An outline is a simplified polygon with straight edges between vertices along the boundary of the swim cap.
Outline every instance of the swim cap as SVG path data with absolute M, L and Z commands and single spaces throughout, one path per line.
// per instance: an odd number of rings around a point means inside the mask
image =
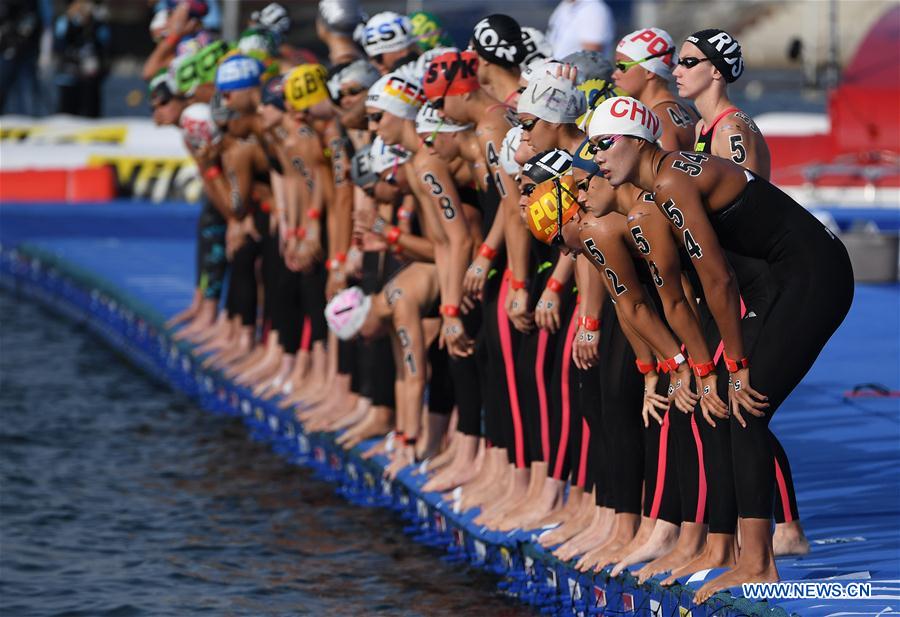
M 426 133 L 424 134 L 458 132 L 471 129 L 473 124 L 459 124 L 449 118 L 441 118 L 430 103 L 425 103 L 419 110 L 415 120 L 417 133 Z
M 221 132 L 213 120 L 209 104 L 204 103 L 193 103 L 183 110 L 179 123 L 184 140 L 191 148 L 196 149 L 207 145 L 216 143 L 221 140 Z
M 209 11 L 208 1 L 204 0 L 166 0 L 166 6 L 170 12 L 174 11 L 180 4 L 187 3 L 189 6 L 189 17 L 196 18 L 202 18 L 206 16 Z
M 293 110 L 303 111 L 329 98 L 325 79 L 327 72 L 323 65 L 317 64 L 303 64 L 294 68 L 285 78 L 284 87 L 285 99 L 287 103 Z
M 444 46 L 453 45 L 452 39 L 445 33 L 439 19 L 431 13 L 422 11 L 416 11 L 409 14 L 409 18 L 412 28 L 412 34 L 421 51 L 427 51 L 435 48 L 439 46 Z
M 385 170 L 394 168 L 406 163 L 411 158 L 411 153 L 399 145 L 390 146 L 384 143 L 380 136 L 376 136 L 372 143 L 369 153 L 371 169 L 375 174 L 380 174 Z
M 370 57 L 386 53 L 401 51 L 415 43 L 412 34 L 412 25 L 407 17 L 391 11 L 387 11 L 376 14 L 366 24 L 362 36 L 362 44 L 366 53 Z
M 323 24 L 331 30 L 347 35 L 352 35 L 356 27 L 366 22 L 367 16 L 360 10 L 358 0 L 320 0 L 318 7 L 318 15 Z
M 736 81 L 742 74 L 744 69 L 741 46 L 730 34 L 720 29 L 707 29 L 693 33 L 685 40 L 697 46 L 700 50 L 720 72 L 728 84 Z
M 155 42 L 157 42 L 163 38 L 166 33 L 164 30 L 168 23 L 169 13 L 167 9 L 160 9 L 154 13 L 149 26 L 149 31 Z
M 402 118 L 410 120 L 414 120 L 419 109 L 426 101 L 420 85 L 405 78 L 394 72 L 383 76 L 374 84 L 370 87 L 366 101 L 366 106 L 383 110 Z
M 510 128 L 507 132 L 501 144 L 500 151 L 500 162 L 505 172 L 511 176 L 518 174 L 520 170 L 520 166 L 515 160 L 515 154 L 520 146 L 523 129 L 520 125 Z
M 226 59 L 219 65 L 215 79 L 216 87 L 220 92 L 225 92 L 258 87 L 260 83 L 260 79 L 265 69 L 262 63 L 258 60 L 238 53 Z
M 350 340 L 359 332 L 371 308 L 372 302 L 371 298 L 363 292 L 360 287 L 354 286 L 340 292 L 327 304 L 324 312 L 329 328 L 341 340 Z
M 261 11 L 257 11 L 251 14 L 251 19 L 265 29 L 278 35 L 283 35 L 291 28 L 291 20 L 286 9 L 280 4 L 273 2 L 264 7 Z
M 423 86 L 425 95 L 429 100 L 433 100 L 448 96 L 460 95 L 480 89 L 477 74 L 478 56 L 474 51 L 456 51 L 444 53 L 431 60 L 426 69 Z
M 657 141 L 663 132 L 659 118 L 651 110 L 638 100 L 630 97 L 621 96 L 607 99 L 596 109 L 589 123 L 588 134 L 591 138 L 602 135 L 623 135 L 637 137 L 648 141 L 652 143 Z
M 253 57 L 265 63 L 266 60 L 278 55 L 278 45 L 273 32 L 262 28 L 250 28 L 241 33 L 236 46 L 240 53 L 246 55 Z
M 328 91 L 333 100 L 339 101 L 341 88 L 346 84 L 353 83 L 366 90 L 372 86 L 381 76 L 380 72 L 370 63 L 364 59 L 358 59 L 348 63 L 331 68 L 330 76 L 327 82 Z
M 676 63 L 676 53 L 671 36 L 664 30 L 657 28 L 648 28 L 635 31 L 625 36 L 619 41 L 616 51 L 635 61 L 642 61 L 639 66 L 665 79 L 670 79 Z M 644 59 L 671 49 L 666 55 L 645 60 Z
M 172 75 L 167 69 L 160 69 L 149 82 L 148 87 L 148 99 L 152 105 L 159 104 L 164 104 L 170 101 L 175 97 L 176 93 Z
M 174 84 L 177 91 L 189 95 L 193 93 L 199 85 L 209 83 L 215 80 L 218 67 L 223 58 L 231 51 L 229 43 L 220 40 L 207 45 L 194 54 L 185 57 L 173 63 Z
M 572 164 L 573 158 L 567 151 L 560 149 L 552 149 L 537 154 L 526 162 L 522 167 L 522 173 L 535 182 L 539 184 L 543 182 L 557 178 L 569 171 Z
M 351 179 L 357 186 L 362 187 L 375 183 L 378 179 L 378 175 L 372 170 L 371 145 L 367 144 L 355 153 L 351 161 Z
M 549 59 L 537 59 L 532 61 L 522 72 L 520 76 L 520 80 L 524 81 L 527 85 L 533 80 L 544 75 L 556 75 L 557 70 L 562 68 L 562 63 L 548 58 Z
M 482 19 L 475 25 L 472 38 L 472 46 L 477 52 L 479 56 L 492 63 L 509 68 L 519 65 L 525 56 L 525 50 L 522 40 L 522 31 L 517 21 L 508 15 L 500 14 L 492 14 Z
M 568 79 L 545 74 L 537 79 L 533 79 L 519 97 L 517 110 L 519 114 L 528 113 L 548 122 L 564 124 L 576 123 L 578 118 L 587 111 L 584 94 Z
M 286 105 L 284 88 L 286 79 L 284 75 L 280 75 L 271 79 L 262 87 L 261 94 L 261 103 L 264 105 L 271 105 L 282 111 L 286 111 Z
M 214 41 L 213 36 L 207 31 L 202 30 L 194 34 L 186 36 L 179 41 L 175 50 L 175 59 L 198 53 L 204 47 L 208 45 Z
M 522 39 L 522 45 L 524 57 L 520 64 L 524 68 L 535 60 L 540 59 L 551 58 L 553 54 L 552 45 L 548 42 L 544 33 L 532 27 L 521 27 Z
M 577 69 L 576 78 L 576 85 L 580 86 L 587 81 L 595 79 L 599 80 L 610 81 L 614 68 L 613 64 L 600 52 L 596 51 L 583 50 L 570 54 L 561 60 L 562 63 L 573 65 Z
M 545 244 L 550 244 L 558 232 L 557 211 L 562 207 L 562 220 L 563 224 L 572 219 L 577 209 L 574 179 L 571 173 L 572 157 L 566 151 L 556 149 L 540 153 L 523 165 L 522 172 L 537 183 L 532 195 L 532 202 L 529 206 L 526 219 L 529 229 L 534 237 Z
M 590 151 L 591 142 L 587 137 L 579 146 L 573 158 L 573 167 L 580 169 L 592 175 L 597 175 L 600 171 L 599 165 L 595 164 L 593 155 Z

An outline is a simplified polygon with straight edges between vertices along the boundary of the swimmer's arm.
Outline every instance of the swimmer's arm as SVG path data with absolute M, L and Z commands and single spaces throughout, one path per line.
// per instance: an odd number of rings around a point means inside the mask
M 483 142 L 484 153 L 488 171 L 494 181 L 501 200 L 501 213 L 496 217 L 504 220 L 504 236 L 507 253 L 507 265 L 515 279 L 521 281 L 527 280 L 529 273 L 529 252 L 530 234 L 526 226 L 521 222 L 519 206 L 520 193 L 517 185 L 501 166 L 499 155 L 499 145 L 505 137 L 506 130 L 499 125 L 486 129 L 487 134 Z
M 233 217 L 242 218 L 247 214 L 252 187 L 253 146 L 249 144 L 240 144 L 225 152 L 223 156 L 223 170 L 230 184 L 230 204 Z
M 669 221 L 671 227 L 690 255 L 703 287 L 707 302 L 724 342 L 725 350 L 729 357 L 737 359 L 745 357 L 740 320 L 740 298 L 736 277 L 720 245 L 704 208 L 698 188 L 687 176 L 681 178 L 664 170 L 659 176 L 655 194 L 655 201 Z
M 646 261 L 660 297 L 666 319 L 678 338 L 685 344 L 690 355 L 696 362 L 705 363 L 712 360 L 698 320 L 691 306 L 692 302 L 685 295 L 681 279 L 681 270 L 677 248 L 666 219 L 654 209 L 645 215 L 634 219 L 629 216 L 628 235 Z
M 196 163 L 205 192 L 215 208 L 226 221 L 235 217 L 230 207 L 230 188 L 229 181 L 224 173 L 219 173 L 212 179 L 207 178 L 207 173 L 212 167 L 217 167 L 222 171 L 221 161 L 215 158 L 201 156 L 199 152 L 195 151 L 189 144 L 185 142 L 185 147 Z
M 442 304 L 461 306 L 463 295 L 463 280 L 472 255 L 473 243 L 455 183 L 446 165 L 429 158 L 415 164 L 416 176 L 421 180 L 420 185 L 428 197 L 428 201 L 419 203 L 425 208 L 431 208 L 425 215 L 430 220 L 437 221 L 440 227 L 435 234 L 439 241 L 443 259 L 439 271 Z
M 578 290 L 579 300 L 579 317 L 589 317 L 597 319 L 601 318 L 602 308 L 607 296 L 606 289 L 601 277 L 601 273 L 593 266 L 588 258 L 580 254 L 575 261 L 575 279 Z
M 576 262 L 567 256 L 560 254 L 558 258 L 551 277 L 564 285 L 561 295 L 566 293 L 565 288 L 572 278 L 575 268 Z
M 327 211 L 329 259 L 340 253 L 346 255 L 350 246 L 352 230 L 353 186 L 349 176 L 349 158 L 345 141 L 339 138 L 334 138 L 330 143 L 332 154 L 332 171 L 334 186 L 334 198 Z
M 730 160 L 753 172 L 763 178 L 769 180 L 771 168 L 770 154 L 766 143 L 761 134 L 745 122 L 732 115 L 722 121 L 715 133 L 712 148 L 713 154 Z
M 671 103 L 666 102 L 658 106 L 653 110 L 659 119 L 662 127 L 662 133 L 658 142 L 663 150 L 671 151 L 683 149 L 690 144 L 684 144 L 680 138 L 684 127 L 678 127 L 669 114 L 668 109 L 672 107 Z M 682 110 L 675 107 L 675 113 L 680 116 Z
M 421 314 L 413 294 L 414 290 L 407 290 L 407 293 L 399 297 L 394 308 L 393 321 L 400 352 L 398 374 L 403 373 L 402 392 L 398 393 L 402 398 L 402 420 L 398 409 L 398 428 L 403 431 L 407 438 L 418 438 L 420 431 L 420 412 L 422 408 L 426 383 L 427 362 Z M 424 285 L 424 280 L 417 283 Z
M 603 230 L 603 237 L 597 237 L 597 246 L 603 247 L 602 254 L 605 258 L 605 264 L 597 263 L 602 274 L 608 292 L 615 301 L 619 316 L 635 329 L 638 335 L 665 358 L 675 357 L 680 351 L 680 346 L 663 323 L 646 297 L 637 275 L 630 253 L 619 236 L 621 230 L 613 228 Z

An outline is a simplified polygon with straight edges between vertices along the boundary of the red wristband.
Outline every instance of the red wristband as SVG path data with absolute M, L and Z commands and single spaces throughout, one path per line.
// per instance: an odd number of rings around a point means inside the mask
M 637 368 L 640 374 L 645 375 L 651 372 L 656 372 L 657 368 L 657 364 L 655 362 L 645 363 L 638 359 L 635 360 Z
M 404 433 L 401 431 L 396 431 L 394 437 L 394 441 L 397 442 L 402 445 L 406 443 L 406 439 Z
M 319 210 L 315 208 L 310 208 L 306 213 L 306 217 L 310 220 L 318 220 L 321 214 Z
M 726 367 L 729 373 L 733 373 L 737 371 L 745 368 L 749 368 L 749 362 L 748 358 L 744 357 L 737 360 L 733 360 L 723 353 L 723 355 Z
M 212 181 L 222 175 L 222 171 L 221 167 L 217 166 L 212 166 L 207 169 L 203 172 L 203 176 L 207 181 Z
M 657 361 L 657 372 L 664 373 L 662 374 L 666 374 L 669 372 L 669 368 L 666 363 L 665 361 Z
M 509 282 L 509 286 L 511 290 L 515 291 L 525 289 L 527 282 L 524 280 L 518 280 L 511 276 L 510 275 Z
M 547 282 L 546 287 L 549 290 L 553 292 L 558 293 L 562 290 L 563 284 L 557 280 L 551 277 Z
M 676 371 L 686 360 L 682 353 L 679 353 L 671 358 L 664 360 L 664 362 L 669 370 Z
M 168 46 L 173 48 L 177 46 L 181 39 L 181 35 L 173 33 L 164 38 L 165 42 Z
M 460 313 L 459 307 L 455 305 L 442 305 L 440 308 L 440 313 L 447 317 L 458 317 Z
M 389 245 L 396 245 L 402 233 L 399 227 L 394 226 L 391 227 L 386 236 L 386 240 Z
M 346 260 L 346 254 L 342 252 L 339 252 L 334 255 L 335 256 L 326 262 L 326 270 L 331 271 L 336 269 L 340 267 Z
M 689 356 L 688 360 L 690 365 L 698 377 L 702 378 L 707 376 L 715 370 L 715 363 L 711 361 L 704 363 L 695 363 Z
M 588 316 L 582 316 L 580 319 L 580 326 L 586 330 L 594 332 L 599 331 L 600 327 L 600 322 L 598 319 Z
M 266 201 L 261 201 L 260 204 L 260 210 L 264 213 L 270 213 L 272 208 L 270 202 Z
M 493 261 L 497 254 L 497 251 L 485 243 L 483 243 L 479 250 L 479 255 Z

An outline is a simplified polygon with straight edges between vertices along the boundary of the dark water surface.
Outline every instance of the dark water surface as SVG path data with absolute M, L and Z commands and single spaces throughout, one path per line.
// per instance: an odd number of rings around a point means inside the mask
M 495 594 L 495 581 L 478 571 L 443 564 L 439 553 L 414 544 L 403 535 L 400 523 L 385 511 L 351 506 L 333 493 L 333 486 L 314 480 L 306 470 L 289 465 L 261 445 L 250 442 L 241 423 L 212 416 L 137 372 L 80 328 L 0 290 L 0 614 L 21 617 L 32 615 L 130 616 L 135 615 L 516 615 L 528 612 Z

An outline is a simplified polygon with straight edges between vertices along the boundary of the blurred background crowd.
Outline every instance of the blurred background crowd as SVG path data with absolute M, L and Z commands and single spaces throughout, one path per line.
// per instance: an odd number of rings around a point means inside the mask
M 39 116 L 60 113 L 89 117 L 145 116 L 149 113 L 139 68 L 155 46 L 148 26 L 165 8 L 165 0 L 3 0 L 0 4 L 0 113 Z M 768 111 L 823 111 L 828 89 L 837 86 L 839 75 L 869 27 L 893 3 L 888 0 L 590 0 L 602 6 L 596 32 L 613 41 L 643 23 L 664 23 L 676 41 L 697 28 L 715 25 L 735 34 L 741 40 L 749 73 L 733 94 L 738 104 L 752 114 Z M 465 41 L 477 19 L 490 12 L 512 12 L 522 25 L 547 30 L 554 10 L 566 9 L 571 0 L 362 0 L 362 9 L 371 15 L 386 9 L 406 13 L 425 9 L 440 18 L 452 40 Z M 265 6 L 266 0 L 210 0 L 210 9 L 203 26 L 233 40 L 254 13 Z M 288 44 L 323 57 L 325 50 L 315 33 L 316 0 L 297 0 L 286 3 L 293 24 Z

